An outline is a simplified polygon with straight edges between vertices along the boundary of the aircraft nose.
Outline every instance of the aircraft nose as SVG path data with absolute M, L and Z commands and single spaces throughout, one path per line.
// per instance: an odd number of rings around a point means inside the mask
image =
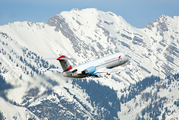
M 124 56 L 124 61 L 125 63 L 128 62 L 129 58 L 125 55 Z

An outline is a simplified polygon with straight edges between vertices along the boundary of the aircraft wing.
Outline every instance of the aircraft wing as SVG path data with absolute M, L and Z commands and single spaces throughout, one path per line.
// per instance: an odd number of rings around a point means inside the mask
M 105 73 L 106 75 L 110 75 L 112 73 L 116 73 L 120 74 L 122 72 L 136 72 L 140 70 L 138 69 L 127 69 L 123 70 L 119 69 L 111 69 L 103 68 L 98 70 L 95 72 L 100 73 Z
M 63 69 L 50 68 L 39 68 L 39 70 L 46 71 L 55 71 L 61 73 L 63 72 Z

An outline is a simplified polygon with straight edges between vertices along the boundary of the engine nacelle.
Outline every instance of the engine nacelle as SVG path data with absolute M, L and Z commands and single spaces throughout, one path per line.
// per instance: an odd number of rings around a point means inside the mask
M 86 75 L 87 74 L 91 74 L 95 72 L 96 71 L 96 67 L 92 66 L 88 68 L 83 71 L 82 70 L 82 74 Z

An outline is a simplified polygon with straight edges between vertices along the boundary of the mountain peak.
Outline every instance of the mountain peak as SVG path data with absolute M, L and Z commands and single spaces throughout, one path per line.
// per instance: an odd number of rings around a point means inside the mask
M 165 15 L 162 14 L 160 17 L 153 22 L 149 22 L 147 26 L 145 27 L 151 30 L 153 29 L 151 28 L 157 27 L 157 31 L 168 31 L 169 27 L 172 27 L 172 29 L 175 29 L 176 33 L 178 31 L 179 27 L 179 26 L 176 25 L 178 25 L 179 17 L 179 16 L 174 16 L 173 18 L 169 16 Z
M 74 8 L 70 11 L 79 11 L 79 9 L 78 8 Z
M 131 28 L 131 25 L 124 20 L 121 16 L 117 16 L 115 13 L 108 11 L 109 12 L 104 12 L 99 10 L 95 8 L 89 8 L 80 10 L 75 8 L 70 11 L 66 11 L 62 12 L 59 14 L 57 14 L 49 19 L 47 22 L 50 26 L 56 26 L 56 30 L 60 27 L 59 24 L 64 24 L 66 22 L 68 24 L 73 24 L 68 26 L 74 26 L 76 23 L 81 26 L 81 25 L 85 25 L 87 22 L 88 26 L 90 23 L 90 27 L 98 23 L 103 22 L 107 24 L 114 23 L 124 25 L 130 26 Z M 75 23 L 75 24 L 73 23 L 74 21 Z M 62 22 L 63 20 L 63 23 Z
M 154 21 L 157 22 L 165 22 L 169 20 L 169 19 L 173 19 L 169 16 L 165 16 L 167 15 L 162 14 L 159 18 Z

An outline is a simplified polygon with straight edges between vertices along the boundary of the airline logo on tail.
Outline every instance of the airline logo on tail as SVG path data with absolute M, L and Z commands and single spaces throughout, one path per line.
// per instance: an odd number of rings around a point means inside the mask
M 57 59 L 60 63 L 63 69 L 63 73 L 64 72 L 68 71 L 72 69 L 72 66 L 71 66 L 66 58 L 67 57 L 63 55 L 58 58 Z

